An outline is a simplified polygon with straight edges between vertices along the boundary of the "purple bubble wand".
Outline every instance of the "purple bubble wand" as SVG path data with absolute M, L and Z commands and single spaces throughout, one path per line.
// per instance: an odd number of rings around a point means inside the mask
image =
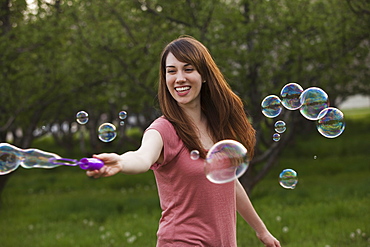
M 104 166 L 104 162 L 98 159 L 94 158 L 83 158 L 80 160 L 63 158 L 56 154 L 47 152 L 41 150 L 35 149 L 21 149 L 10 144 L 6 143 L 0 143 L 0 175 L 7 174 L 15 170 L 20 166 L 24 168 L 52 168 L 63 165 L 68 166 L 78 166 L 82 169 L 87 170 L 98 170 Z
M 94 158 L 83 158 L 80 160 L 64 158 L 51 158 L 50 157 L 49 162 L 55 165 L 78 166 L 82 169 L 87 170 L 97 170 L 101 169 L 104 165 L 104 162 L 98 159 Z

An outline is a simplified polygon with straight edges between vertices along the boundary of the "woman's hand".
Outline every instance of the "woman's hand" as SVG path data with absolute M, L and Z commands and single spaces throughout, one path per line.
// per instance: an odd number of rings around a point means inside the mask
M 263 244 L 267 247 L 281 247 L 280 242 L 268 231 L 261 234 L 256 234 L 257 236 Z
M 87 170 L 86 175 L 92 178 L 95 178 L 106 177 L 114 175 L 122 171 L 121 159 L 120 155 L 113 153 L 102 153 L 104 154 L 94 155 L 93 154 L 93 158 L 96 158 L 103 161 L 104 162 L 104 166 L 99 170 Z

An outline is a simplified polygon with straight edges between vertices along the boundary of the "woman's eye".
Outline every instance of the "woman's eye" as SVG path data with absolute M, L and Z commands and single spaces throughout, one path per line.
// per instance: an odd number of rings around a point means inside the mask
M 167 73 L 175 73 L 175 70 L 167 70 Z
M 195 70 L 193 68 L 189 68 L 184 70 L 187 72 L 191 72 Z

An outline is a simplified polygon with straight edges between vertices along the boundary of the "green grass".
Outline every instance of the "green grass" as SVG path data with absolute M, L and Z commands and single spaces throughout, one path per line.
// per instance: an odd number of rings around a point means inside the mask
M 251 199 L 257 211 L 269 229 L 280 241 L 284 247 L 363 247 L 370 246 L 370 154 L 369 150 L 370 130 L 370 110 L 345 112 L 347 126 L 343 134 L 337 138 L 328 139 L 315 132 L 300 136 L 295 144 L 285 150 L 278 164 L 269 174 L 252 192 Z M 1 247 L 26 246 L 64 246 L 155 246 L 157 226 L 160 215 L 159 202 L 152 172 L 138 175 L 119 175 L 109 178 L 93 180 L 87 178 L 82 170 L 76 167 L 60 167 L 52 169 L 19 169 L 12 173 L 2 197 L 3 202 L 0 213 L 0 243 Z M 254 231 L 239 217 L 238 224 L 238 246 L 263 246 L 256 237 Z M 285 168 L 297 170 L 299 181 L 295 190 L 284 189 L 278 185 L 278 174 Z

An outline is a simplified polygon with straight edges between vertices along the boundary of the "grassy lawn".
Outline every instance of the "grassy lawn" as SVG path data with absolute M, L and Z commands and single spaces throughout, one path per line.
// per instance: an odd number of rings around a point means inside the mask
M 254 206 L 270 230 L 281 242 L 283 247 L 363 247 L 370 246 L 370 153 L 369 149 L 370 131 L 370 109 L 345 112 L 347 126 L 343 134 L 336 139 L 326 139 L 317 132 L 300 137 L 294 146 L 287 148 L 280 159 L 279 163 L 253 191 L 251 197 Z M 83 171 L 76 167 L 59 167 L 51 170 L 41 169 L 32 169 L 28 170 L 21 168 L 12 173 L 2 197 L 3 202 L 0 213 L 0 245 L 4 247 L 25 246 L 82 246 L 155 246 L 157 228 L 160 214 L 158 197 L 152 172 L 138 175 L 118 175 L 110 178 L 94 180 L 86 177 Z M 254 231 L 239 218 L 238 225 L 238 246 L 263 246 L 255 236 Z M 291 168 L 297 171 L 299 180 L 296 189 L 292 190 L 283 189 L 278 183 L 278 175 L 284 168 Z

